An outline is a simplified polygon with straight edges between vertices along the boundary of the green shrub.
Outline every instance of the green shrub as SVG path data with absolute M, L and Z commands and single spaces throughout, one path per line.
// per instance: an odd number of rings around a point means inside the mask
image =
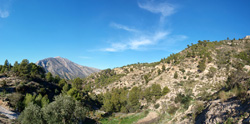
M 193 98 L 189 95 L 185 95 L 180 93 L 178 93 L 174 101 L 176 102 L 174 103 L 179 103 L 179 102 L 185 106 L 183 107 L 187 109 L 189 106 L 190 102 L 192 99 Z
M 185 73 L 185 69 L 181 68 L 183 69 L 178 69 L 183 73 Z
M 158 103 L 154 105 L 154 108 L 157 109 L 160 107 L 160 104 Z
M 43 114 L 40 107 L 38 105 L 31 103 L 30 103 L 20 115 L 18 118 L 18 122 L 20 122 L 22 124 L 42 124 L 44 123 Z
M 206 75 L 210 78 L 213 78 L 216 72 L 216 68 L 212 67 L 209 68 L 209 73 Z
M 202 72 L 206 69 L 206 59 L 201 59 L 203 60 L 199 61 L 198 67 L 198 71 L 201 73 Z
M 159 68 L 157 72 L 158 72 L 158 76 L 159 75 L 161 74 L 161 70 Z
M 175 112 L 180 108 L 178 107 L 173 104 L 172 104 L 168 106 L 167 112 L 172 115 L 176 113 Z
M 164 96 L 171 91 L 170 90 L 167 86 L 165 86 L 162 91 L 162 96 Z
M 174 74 L 174 78 L 177 79 L 178 77 L 178 73 L 176 71 Z
M 166 68 L 165 65 L 162 65 L 162 72 L 164 72 Z
M 13 108 L 20 111 L 23 110 L 24 107 L 22 102 L 23 98 L 23 95 L 19 93 L 13 93 L 8 96 L 9 102 L 11 107 L 15 107 Z
M 72 122 L 79 123 L 80 121 L 84 121 L 86 116 L 86 110 L 80 103 L 76 101 L 72 98 L 68 96 L 60 96 L 62 95 L 55 97 L 55 101 L 49 104 L 45 107 L 42 109 L 43 113 L 43 117 L 46 122 L 50 124 L 61 123 L 74 123 Z

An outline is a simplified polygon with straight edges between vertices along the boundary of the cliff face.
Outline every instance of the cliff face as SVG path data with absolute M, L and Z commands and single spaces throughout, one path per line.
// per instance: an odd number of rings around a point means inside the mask
M 54 57 L 56 58 L 48 58 L 41 60 L 37 62 L 36 63 L 36 64 L 45 68 L 46 72 L 50 72 L 54 75 L 58 75 L 62 78 L 67 79 L 72 79 L 78 77 L 82 78 L 87 76 L 93 73 L 101 71 L 98 69 L 79 65 L 67 59 L 59 57 Z

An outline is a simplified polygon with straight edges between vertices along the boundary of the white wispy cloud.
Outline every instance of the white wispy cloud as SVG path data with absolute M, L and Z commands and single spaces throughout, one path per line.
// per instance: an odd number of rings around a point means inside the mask
M 140 8 L 156 14 L 160 14 L 160 19 L 158 25 L 156 25 L 156 30 L 148 31 L 140 30 L 123 25 L 115 23 L 112 23 L 109 25 L 115 28 L 125 30 L 133 33 L 134 34 L 130 37 L 117 42 L 111 43 L 109 47 L 100 50 L 103 51 L 112 52 L 116 52 L 128 50 L 149 50 L 153 48 L 154 49 L 162 49 L 164 45 L 164 49 L 166 49 L 166 45 L 177 43 L 177 42 L 185 40 L 187 37 L 184 35 L 172 35 L 170 31 L 164 29 L 164 24 L 166 16 L 170 16 L 176 12 L 176 6 L 172 4 L 165 2 L 160 2 L 153 0 L 147 0 L 143 2 L 139 2 L 138 5 Z
M 163 22 L 164 22 L 165 18 L 166 17 L 171 15 L 175 13 L 176 6 L 172 4 L 166 2 L 160 3 L 157 2 L 153 0 L 148 0 L 148 1 L 141 3 L 143 2 L 138 2 L 138 6 L 143 9 L 147 10 L 153 13 L 160 13 L 161 15 L 160 21 Z
M 165 32 L 161 31 L 163 32 L 158 32 L 152 35 L 141 35 L 141 36 L 130 39 L 126 42 L 118 43 L 113 43 L 112 42 L 111 47 L 103 49 L 101 50 L 104 51 L 111 52 L 115 52 L 122 51 L 130 49 L 131 50 L 139 50 L 143 48 L 144 47 L 151 45 L 156 45 L 159 41 L 163 39 L 168 35 L 169 35 L 169 32 Z
M 119 24 L 113 22 L 109 25 L 111 26 L 118 29 L 122 29 L 130 32 L 140 32 L 137 30 L 132 28 Z
M 0 18 L 7 18 L 9 16 L 9 12 L 6 10 L 1 10 L 0 8 Z

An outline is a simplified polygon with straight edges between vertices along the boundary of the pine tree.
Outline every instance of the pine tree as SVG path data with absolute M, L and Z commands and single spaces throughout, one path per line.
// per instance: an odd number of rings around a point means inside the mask
M 46 75 L 46 79 L 48 82 L 52 82 L 54 79 L 51 73 L 49 71 Z
M 54 79 L 54 83 L 58 84 L 61 79 L 59 76 L 60 75 L 56 75 Z
M 13 68 L 13 70 L 16 74 L 18 71 L 19 65 L 17 61 L 15 61 Z
M 161 86 L 158 84 L 154 84 L 153 83 L 152 88 L 151 94 L 157 99 L 159 99 L 161 96 Z
M 73 81 L 72 86 L 79 90 L 82 88 L 83 81 L 78 77 L 79 78 L 77 78 Z
M 43 98 L 41 94 L 40 93 L 37 97 L 36 95 L 35 102 L 38 106 L 42 107 L 41 102 L 42 98 Z
M 41 99 L 41 106 L 44 107 L 48 105 L 50 101 L 49 102 L 48 95 L 46 95 L 42 97 L 44 98 Z
M 30 95 L 32 94 L 27 93 L 25 97 L 23 102 L 26 107 L 27 107 L 29 103 L 33 103 L 35 99 L 35 96 Z
M 28 77 L 29 76 L 29 72 L 31 68 L 29 66 L 29 61 L 27 59 L 23 59 L 25 60 L 21 60 L 23 61 L 20 63 L 18 71 L 20 72 L 20 76 Z
M 58 84 L 61 88 L 66 84 L 68 83 L 64 80 L 66 79 L 61 79 Z

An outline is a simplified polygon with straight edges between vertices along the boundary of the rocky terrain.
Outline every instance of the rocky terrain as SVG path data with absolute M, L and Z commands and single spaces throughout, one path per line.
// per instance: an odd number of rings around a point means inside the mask
M 73 79 L 77 77 L 84 78 L 82 77 L 87 77 L 89 75 L 93 73 L 101 71 L 98 69 L 79 65 L 67 59 L 60 57 L 56 57 L 54 58 L 48 58 L 41 60 L 39 60 L 36 64 L 45 68 L 46 72 L 50 72 L 54 75 L 58 75 L 62 78 L 67 79 Z

